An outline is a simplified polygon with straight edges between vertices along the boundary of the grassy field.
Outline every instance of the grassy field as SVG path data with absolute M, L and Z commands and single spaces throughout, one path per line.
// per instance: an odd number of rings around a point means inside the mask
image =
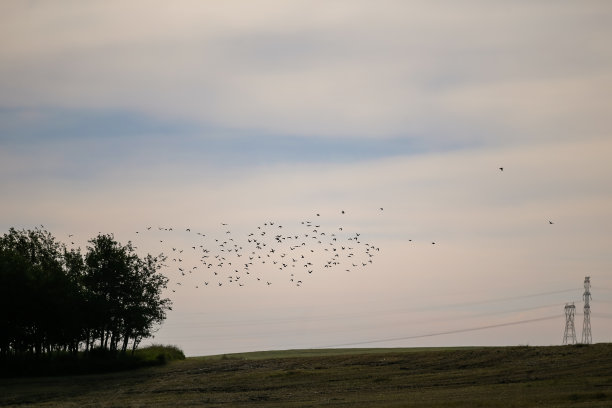
M 124 372 L 79 376 L 0 379 L 0 406 L 31 407 L 266 407 L 588 407 L 612 407 L 612 343 L 587 346 L 456 348 L 450 349 L 366 349 L 300 350 L 237 354 L 192 358 L 159 366 Z

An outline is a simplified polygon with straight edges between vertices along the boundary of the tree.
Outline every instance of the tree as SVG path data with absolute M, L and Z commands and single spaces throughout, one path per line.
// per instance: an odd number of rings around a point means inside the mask
M 152 335 L 154 326 L 164 321 L 166 311 L 170 309 L 170 299 L 162 298 L 162 292 L 169 280 L 158 271 L 165 259 L 162 255 L 155 257 L 149 255 L 140 259 L 129 242 L 125 247 L 115 241 L 112 235 L 100 235 L 91 240 L 84 257 L 79 250 L 69 250 L 48 232 L 40 228 L 19 231 L 12 228 L 0 238 L 0 357 L 29 354 L 38 355 L 60 351 L 75 354 L 83 348 L 87 351 L 96 346 L 115 353 L 120 350 L 125 352 L 130 342 L 134 349 L 142 339 Z
M 68 295 L 72 290 L 72 283 L 65 273 L 65 265 L 63 257 L 64 246 L 58 242 L 49 232 L 39 228 L 19 231 L 11 228 L 8 233 L 0 238 L 0 306 L 5 329 L 0 344 L 2 348 L 1 354 L 30 352 L 39 355 L 44 352 L 48 352 L 66 345 L 67 335 L 62 324 L 66 315 L 70 313 L 75 305 L 68 303 L 73 299 Z
M 99 340 L 99 347 L 115 352 L 120 349 L 125 352 L 131 340 L 134 349 L 143 338 L 151 336 L 154 325 L 162 322 L 165 318 L 165 312 L 171 308 L 170 299 L 162 298 L 162 291 L 166 288 L 168 279 L 159 272 L 160 264 L 164 260 L 163 256 L 155 257 L 149 255 L 142 260 L 136 253 L 130 242 L 124 246 L 115 241 L 113 235 L 100 235 L 89 241 L 91 245 L 85 256 L 86 273 L 85 282 L 92 311 L 91 338 Z

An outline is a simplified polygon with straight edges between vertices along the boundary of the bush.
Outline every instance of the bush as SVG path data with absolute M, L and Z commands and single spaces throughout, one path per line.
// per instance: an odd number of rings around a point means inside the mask
M 178 360 L 184 360 L 185 356 L 182 350 L 173 345 L 167 346 L 156 344 L 144 348 L 140 348 L 135 351 L 134 356 L 144 363 L 153 364 L 151 363 L 164 364 L 169 361 Z
M 8 356 L 0 359 L 0 377 L 39 376 L 69 375 L 78 374 L 88 374 L 118 371 L 140 368 L 145 366 L 162 365 L 174 360 L 185 360 L 185 354 L 176 346 L 153 345 L 141 349 L 137 349 L 133 355 L 129 352 L 125 354 L 114 352 L 101 348 L 92 349 L 88 354 L 81 352 L 77 355 L 63 353 L 43 354 L 39 356 L 31 355 Z

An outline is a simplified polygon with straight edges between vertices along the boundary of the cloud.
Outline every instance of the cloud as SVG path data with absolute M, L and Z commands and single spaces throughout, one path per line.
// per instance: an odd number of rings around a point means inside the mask
M 194 289 L 179 295 L 164 342 L 186 339 L 194 355 L 205 339 L 218 352 L 271 347 L 341 344 L 361 339 L 407 337 L 417 324 L 425 332 L 497 323 L 497 319 L 532 319 L 562 297 L 555 295 L 530 298 L 524 304 L 496 305 L 494 316 L 486 315 L 488 308 L 448 307 L 487 300 L 580 288 L 582 276 L 589 273 L 600 288 L 612 287 L 609 276 L 610 208 L 612 204 L 608 99 L 611 87 L 610 8 L 605 2 L 556 1 L 555 6 L 523 1 L 510 4 L 479 1 L 455 2 L 242 2 L 63 2 L 3 2 L 0 6 L 0 181 L 3 189 L 1 228 L 44 225 L 60 238 L 73 234 L 80 245 L 99 232 L 113 232 L 121 242 L 136 239 L 135 232 L 147 225 L 193 226 L 214 233 L 227 221 L 238 235 L 271 218 L 293 226 L 320 213 L 322 222 L 361 232 L 382 250 L 367 274 L 318 274 L 300 293 L 279 285 L 267 291 L 253 289 L 236 296 L 225 288 L 202 295 Z M 547 322 L 523 331 L 510 328 L 426 340 L 430 344 L 498 344 L 510 341 L 544 344 L 559 343 L 561 328 Z M 192 330 L 197 320 L 189 314 L 223 309 L 218 318 L 230 323 L 214 337 Z M 272 336 L 239 323 L 250 319 L 265 323 Z M 254 343 L 230 342 L 237 337 L 252 339 Z M 608 337 L 603 326 L 596 336 Z M 307 316 L 308 327 L 298 324 Z
M 359 232 L 382 250 L 369 270 L 348 275 L 342 271 L 317 273 L 299 293 L 280 283 L 267 293 L 253 288 L 237 294 L 221 289 L 203 295 L 194 289 L 175 297 L 175 312 L 156 340 L 184 345 L 192 355 L 241 350 L 341 344 L 355 341 L 398 337 L 452 329 L 470 323 L 469 327 L 540 316 L 539 310 L 522 311 L 566 299 L 558 295 L 505 304 L 496 309 L 502 315 L 482 316 L 486 307 L 470 309 L 443 306 L 576 288 L 579 298 L 582 275 L 590 274 L 600 287 L 612 287 L 607 271 L 611 260 L 608 249 L 612 195 L 608 185 L 610 142 L 584 140 L 513 148 L 484 148 L 372 159 L 366 162 L 303 164 L 278 163 L 233 173 L 232 177 L 201 173 L 196 167 L 150 166 L 139 169 L 130 177 L 123 168 L 108 172 L 91 186 L 64 181 L 49 184 L 43 177 L 11 191 L 5 196 L 3 226 L 29 227 L 42 222 L 60 239 L 74 233 L 81 243 L 99 232 L 113 232 L 121 242 L 139 239 L 135 232 L 149 225 L 190 227 L 214 236 L 226 233 L 220 223 L 229 222 L 234 237 L 244 236 L 257 225 L 272 219 L 283 224 L 287 230 L 300 230 L 301 221 L 309 219 Z M 528 334 L 509 327 L 507 335 L 497 329 L 447 338 L 427 339 L 426 344 L 501 344 L 517 337 L 532 344 L 558 343 L 556 326 L 541 325 Z M 222 310 L 226 328 L 216 328 L 214 337 L 206 329 L 217 318 L 192 316 L 207 310 Z M 239 323 L 251 319 L 270 329 L 264 334 Z M 383 321 L 371 311 L 380 309 L 394 316 Z M 254 336 L 254 343 L 231 342 L 235 337 Z M 136 245 L 153 253 L 160 249 L 140 241 Z M 312 319 L 309 332 L 304 331 L 303 319 Z M 347 319 L 342 316 L 363 314 L 362 319 Z M 411 321 L 423 330 L 412 331 Z M 188 248 L 188 241 L 176 241 Z M 577 297 L 568 293 L 568 302 Z M 607 335 L 602 327 L 598 335 Z
M 560 104 L 555 85 L 568 85 L 576 91 L 562 96 L 573 102 L 576 95 L 591 115 L 581 123 L 602 122 L 605 90 L 609 88 L 610 51 L 601 38 L 606 38 L 609 28 L 601 23 L 609 8 L 560 3 L 553 9 L 524 2 L 505 7 L 478 2 L 456 3 L 390 2 L 375 5 L 361 2 L 337 2 L 318 8 L 302 2 L 267 2 L 254 7 L 247 2 L 229 2 L 219 5 L 185 2 L 156 8 L 142 2 L 119 3 L 103 2 L 56 7 L 11 4 L 4 20 L 2 88 L 2 106 L 52 106 L 139 111 L 153 116 L 185 119 L 224 128 L 254 129 L 270 134 L 386 138 L 400 135 L 423 139 L 501 142 L 528 130 L 534 125 L 533 109 L 525 101 L 547 106 L 538 122 L 561 117 L 577 103 Z M 510 116 L 515 133 L 497 134 L 494 139 L 484 131 L 507 125 Z

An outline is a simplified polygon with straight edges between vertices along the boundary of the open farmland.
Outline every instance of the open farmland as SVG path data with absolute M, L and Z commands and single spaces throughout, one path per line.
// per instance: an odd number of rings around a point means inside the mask
M 132 371 L 97 375 L 35 378 L 0 379 L 0 406 L 55 407 L 187 407 L 195 406 L 222 407 L 316 407 L 320 406 L 343 407 L 355 406 L 392 407 L 606 407 L 612 406 L 612 344 L 598 344 L 593 346 L 501 347 L 443 349 L 379 349 L 299 350 L 280 352 L 264 352 L 193 358 L 173 362 L 165 366 L 145 368 Z

